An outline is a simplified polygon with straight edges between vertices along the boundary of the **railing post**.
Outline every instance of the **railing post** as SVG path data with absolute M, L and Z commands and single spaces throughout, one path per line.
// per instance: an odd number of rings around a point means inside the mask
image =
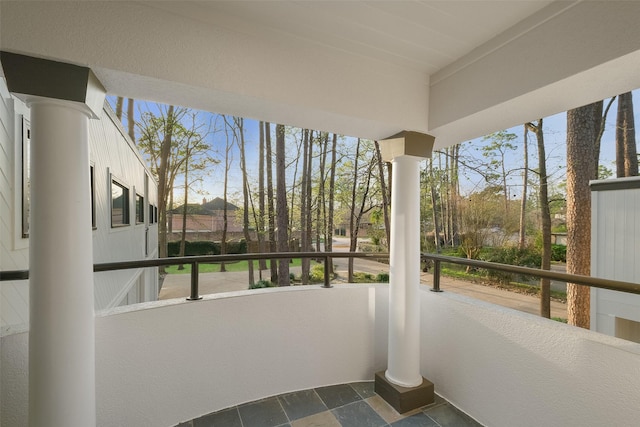
M 330 270 L 329 266 L 330 266 L 331 259 L 328 255 L 324 255 L 324 283 L 322 287 L 325 288 L 331 288 Z
M 433 292 L 443 292 L 440 288 L 440 270 L 441 264 L 439 260 L 434 260 L 433 277 L 433 288 L 429 290 Z
M 199 276 L 199 263 L 195 261 L 191 263 L 191 296 L 186 299 L 190 301 L 199 300 L 203 298 L 199 294 L 199 282 L 198 284 Z

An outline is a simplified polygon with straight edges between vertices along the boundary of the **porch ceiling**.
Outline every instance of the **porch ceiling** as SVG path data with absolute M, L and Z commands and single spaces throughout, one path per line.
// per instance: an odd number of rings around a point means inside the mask
M 640 87 L 640 25 L 640 2 L 614 1 L 311 1 L 39 2 L 7 1 L 0 2 L 0 45 L 2 49 L 92 67 L 109 93 L 352 135 L 380 139 L 406 129 L 434 134 L 437 148 Z
M 552 1 L 441 1 L 420 0 L 414 1 L 225 1 L 199 2 L 148 2 L 151 6 L 160 8 L 174 14 L 205 23 L 209 26 L 220 26 L 291 47 L 300 42 L 327 47 L 353 55 L 412 69 L 431 75 L 521 20 L 548 5 Z

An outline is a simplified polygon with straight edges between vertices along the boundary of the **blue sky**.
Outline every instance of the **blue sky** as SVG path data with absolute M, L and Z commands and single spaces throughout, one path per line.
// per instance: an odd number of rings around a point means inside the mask
M 550 183 L 556 185 L 565 180 L 566 174 L 566 113 L 562 112 L 542 119 L 543 123 L 547 161 L 547 169 L 550 176 Z M 601 143 L 600 164 L 610 169 L 615 173 L 615 126 L 617 111 L 617 100 L 610 106 Z M 523 135 L 523 126 L 521 125 L 506 130 L 519 136 L 513 143 L 520 148 L 506 160 L 507 168 L 521 168 L 523 163 L 522 155 Z M 482 177 L 471 172 L 469 178 L 461 177 L 461 191 L 465 194 L 481 189 L 485 183 Z M 534 135 L 529 133 L 528 139 L 529 143 L 529 168 L 537 168 L 537 142 Z M 522 188 L 522 178 L 520 173 L 514 173 L 509 183 L 512 194 L 517 198 L 521 198 Z M 635 90 L 633 94 L 635 103 L 634 108 L 636 128 L 636 140 L 640 139 L 637 129 L 640 122 L 640 90 Z M 478 138 L 471 141 L 473 145 L 479 147 L 487 143 Z M 610 99 L 606 99 L 604 103 L 605 108 Z
M 566 160 L 566 113 L 560 113 L 544 119 L 545 142 L 547 158 L 547 168 L 550 175 L 552 184 L 557 184 L 564 180 Z M 213 198 L 222 196 L 224 172 L 223 164 L 213 167 L 200 185 L 198 193 L 190 192 L 189 199 L 194 202 L 200 202 L 204 196 L 209 200 Z M 615 125 L 617 104 L 615 100 L 609 111 L 601 145 L 600 163 L 609 168 L 614 168 L 615 154 Z M 258 163 L 259 123 L 254 120 L 244 119 L 248 171 L 252 175 L 257 175 Z M 237 201 L 241 199 L 241 173 L 239 169 L 239 153 L 236 147 L 233 153 L 233 161 L 236 166 L 231 168 L 229 175 L 229 198 Z M 517 138 L 513 143 L 520 148 L 507 158 L 505 163 L 508 169 L 522 168 L 523 125 L 510 128 L 508 132 L 516 134 Z M 223 162 L 226 139 L 222 120 L 217 120 L 217 131 L 209 135 L 208 142 L 216 153 L 216 157 Z M 462 194 L 466 194 L 481 190 L 486 184 L 481 176 L 468 171 L 466 175 L 460 177 Z M 517 198 L 521 197 L 522 181 L 521 174 L 517 172 L 511 175 L 509 185 L 512 193 Z M 530 168 L 537 168 L 537 151 L 535 137 L 529 132 L 529 160 Z M 138 100 L 135 105 L 136 121 L 143 110 L 157 112 L 157 104 Z M 477 153 L 481 157 L 480 151 L 475 149 L 487 143 L 480 137 L 464 144 L 462 151 Z M 636 123 L 640 123 L 640 106 L 636 102 L 635 115 Z M 208 121 L 214 115 L 201 111 L 201 120 Z M 183 198 L 183 191 L 178 188 L 174 194 L 176 201 Z M 115 109 L 115 97 L 109 96 L 109 101 Z M 640 99 L 640 90 L 634 92 L 634 99 Z M 123 112 L 126 116 L 126 100 Z M 271 139 L 275 149 L 275 137 Z M 290 156 L 293 147 L 287 150 Z M 272 125 L 272 134 L 276 126 Z

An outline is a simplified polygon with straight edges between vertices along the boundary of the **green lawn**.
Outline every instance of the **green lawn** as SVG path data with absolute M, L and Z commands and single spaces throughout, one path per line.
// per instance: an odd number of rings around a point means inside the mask
M 247 271 L 248 269 L 248 261 L 237 261 L 239 262 L 225 263 L 226 271 L 230 272 Z M 199 264 L 199 272 L 201 273 L 220 272 L 220 264 Z M 191 265 L 185 265 L 183 270 L 178 270 L 178 266 L 171 266 L 166 268 L 166 272 L 170 274 L 191 274 Z M 293 259 L 290 267 L 301 266 L 301 259 Z M 254 268 L 258 270 L 258 261 L 254 261 Z M 267 269 L 270 269 L 270 263 L 267 259 Z

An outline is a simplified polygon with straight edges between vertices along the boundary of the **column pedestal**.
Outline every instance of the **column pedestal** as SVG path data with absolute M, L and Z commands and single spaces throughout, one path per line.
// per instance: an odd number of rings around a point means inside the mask
M 435 399 L 434 388 L 434 384 L 423 377 L 422 382 L 418 387 L 404 387 L 391 383 L 385 376 L 384 372 L 380 371 L 375 374 L 374 390 L 379 395 L 399 413 L 405 413 L 418 408 L 434 403 Z

